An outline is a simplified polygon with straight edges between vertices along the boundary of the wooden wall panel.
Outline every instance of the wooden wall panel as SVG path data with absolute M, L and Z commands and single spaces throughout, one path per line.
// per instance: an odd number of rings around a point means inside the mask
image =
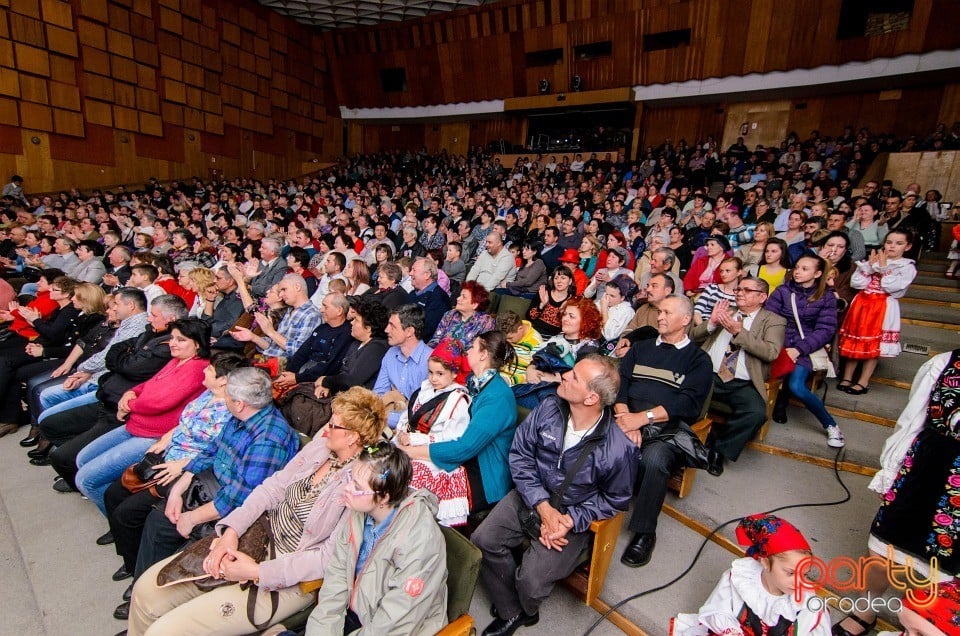
M 275 176 L 300 174 L 303 165 L 321 157 L 328 109 L 337 112 L 323 38 L 309 28 L 269 10 L 252 0 L 0 0 L 0 31 L 0 125 L 17 126 L 41 139 L 40 148 L 0 144 L 0 167 L 20 171 L 35 192 L 75 186 L 87 187 L 139 181 L 153 175 L 166 178 L 210 174 L 210 170 L 234 170 L 233 174 Z M 417 68 L 417 83 L 437 77 L 439 62 L 435 51 L 432 62 Z M 241 137 L 237 143 L 201 143 L 201 138 Z M 34 165 L 34 160 L 48 155 L 57 167 Z M 442 99 L 442 88 L 436 81 L 435 98 Z M 341 144 L 329 144 L 331 154 Z
M 587 90 L 591 90 L 814 67 L 960 47 L 960 33 L 955 20 L 943 19 L 956 13 L 952 0 L 917 0 L 908 30 L 887 35 L 841 40 L 835 37 L 842 0 L 823 0 L 813 6 L 806 0 L 656 0 L 575 2 L 571 0 L 504 0 L 489 5 L 402 22 L 323 33 L 327 51 L 336 62 L 332 80 L 339 103 L 352 107 L 406 106 L 536 95 L 539 79 L 550 79 L 552 92 L 568 91 L 571 77 L 579 73 Z M 690 28 L 691 44 L 663 50 L 644 50 L 643 35 Z M 406 68 L 407 91 L 388 94 L 381 89 L 380 70 L 393 67 Z M 613 42 L 612 56 L 589 60 L 575 60 L 575 46 L 608 40 Z M 527 68 L 525 53 L 561 47 L 564 59 L 557 65 Z
M 939 121 L 949 127 L 960 118 L 960 85 L 936 85 L 891 91 L 873 91 L 770 102 L 729 102 L 688 106 L 662 107 L 645 106 L 640 135 L 640 146 L 656 146 L 669 139 L 675 143 L 682 137 L 690 143 L 710 135 L 726 148 L 739 134 L 739 127 L 743 122 L 751 125 L 744 140 L 749 147 L 781 140 L 786 136 L 780 132 L 794 131 L 803 139 L 816 129 L 823 135 L 838 136 L 848 124 L 855 128 L 866 127 L 877 134 L 894 132 L 901 137 L 913 135 L 924 138 L 932 132 Z M 762 127 L 775 121 L 778 127 L 768 134 Z M 764 115 L 769 111 L 781 113 L 775 117 Z M 754 122 L 758 123 L 758 129 L 751 128 Z

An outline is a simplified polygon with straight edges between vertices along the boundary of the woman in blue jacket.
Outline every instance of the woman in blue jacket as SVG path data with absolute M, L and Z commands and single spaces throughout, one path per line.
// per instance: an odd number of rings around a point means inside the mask
M 512 391 L 499 373 L 499 368 L 513 363 L 514 351 L 502 332 L 491 330 L 477 336 L 466 355 L 472 371 L 466 382 L 471 398 L 470 421 L 464 434 L 459 439 L 419 446 L 401 446 L 412 459 L 429 460 L 441 469 L 450 472 L 462 465 L 466 469 L 470 491 L 470 511 L 475 512 L 490 509 L 509 492 L 512 486 L 509 465 L 509 454 L 516 426 L 516 404 Z
M 779 423 L 786 423 L 785 408 L 790 395 L 796 396 L 819 421 L 827 433 L 828 445 L 835 448 L 843 447 L 845 443 L 844 437 L 834 419 L 827 411 L 824 404 L 806 385 L 806 381 L 812 370 L 810 354 L 831 342 L 838 327 L 836 295 L 828 291 L 825 273 L 826 261 L 818 256 L 809 254 L 799 258 L 792 271 L 792 278 L 776 289 L 766 302 L 765 309 L 781 316 L 787 320 L 784 344 L 787 353 L 797 366 L 785 380 L 788 391 L 781 390 L 774 411 L 773 420 Z

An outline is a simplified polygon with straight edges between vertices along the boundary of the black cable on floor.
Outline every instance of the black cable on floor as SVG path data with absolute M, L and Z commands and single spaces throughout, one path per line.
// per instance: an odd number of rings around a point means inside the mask
M 731 524 L 739 522 L 743 517 L 738 517 L 727 521 L 714 528 L 703 540 L 692 561 L 686 569 L 673 579 L 664 584 L 635 594 L 627 597 L 613 605 L 592 624 L 583 635 L 588 636 L 612 613 L 627 603 L 653 593 L 669 588 L 687 576 L 694 567 L 711 539 L 723 529 Z M 837 451 L 834 461 L 833 470 L 838 483 L 845 492 L 845 496 L 841 499 L 829 502 L 793 504 L 782 506 L 760 514 L 772 514 L 786 510 L 816 507 L 825 507 L 841 505 L 849 501 L 852 495 L 850 491 L 841 478 L 839 464 L 846 451 L 842 448 Z

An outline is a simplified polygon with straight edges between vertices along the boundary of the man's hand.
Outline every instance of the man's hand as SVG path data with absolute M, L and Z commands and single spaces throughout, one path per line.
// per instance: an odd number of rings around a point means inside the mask
M 629 351 L 632 345 L 631 341 L 625 337 L 621 337 L 618 341 L 616 347 L 613 352 L 613 355 L 618 358 L 624 357 Z
M 188 511 L 180 513 L 176 526 L 178 534 L 185 538 L 189 538 L 191 532 L 196 524 L 194 517 L 193 511 Z
M 649 423 L 645 414 L 639 413 L 621 412 L 614 415 L 617 424 L 624 433 L 628 433 L 634 431 L 639 431 L 641 428 Z
M 260 327 L 264 334 L 268 335 L 276 333 L 274 326 L 269 316 L 263 313 L 259 312 L 254 315 L 255 321 Z
M 567 515 L 562 514 L 548 503 L 550 502 L 543 501 L 536 507 L 541 519 L 541 531 L 540 542 L 548 549 L 554 549 L 560 552 L 568 542 L 564 535 L 573 527 L 572 519 Z
M 297 383 L 295 374 L 293 372 L 285 371 L 278 376 L 274 383 L 277 388 L 284 389 L 290 388 Z
M 720 316 L 720 325 L 727 331 L 735 336 L 741 332 L 743 328 L 743 324 L 741 320 L 737 320 L 735 316 L 727 312 Z
M 182 496 L 192 479 L 192 473 L 184 473 L 180 478 L 173 486 L 168 494 L 164 510 L 165 515 L 170 522 L 174 524 L 178 523 L 183 511 L 182 510 L 183 505 Z
M 232 336 L 237 340 L 243 342 L 247 342 L 251 341 L 254 337 L 253 332 L 249 329 L 241 327 L 234 327 L 231 331 Z
M 729 301 L 725 299 L 720 299 L 714 306 L 709 319 L 709 324 L 714 327 L 722 324 L 722 319 L 725 315 L 729 315 Z

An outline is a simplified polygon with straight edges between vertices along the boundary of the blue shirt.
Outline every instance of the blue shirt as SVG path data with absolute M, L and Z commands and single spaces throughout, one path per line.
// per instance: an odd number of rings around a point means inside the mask
M 297 434 L 273 405 L 268 405 L 243 422 L 235 417 L 224 425 L 219 440 L 207 447 L 186 466 L 184 470 L 197 474 L 212 466 L 216 477 L 221 486 L 212 503 L 222 518 L 241 505 L 251 491 L 268 477 L 284 466 L 298 452 L 299 442 Z
M 362 542 L 359 550 L 355 573 L 355 577 L 359 574 L 365 563 L 394 518 L 397 512 L 397 508 L 393 508 L 387 518 L 381 524 L 376 524 L 374 518 L 368 514 L 365 518 Z
M 309 300 L 298 307 L 292 309 L 285 315 L 277 329 L 278 332 L 286 338 L 286 345 L 284 349 L 271 341 L 269 346 L 261 352 L 267 357 L 292 357 L 308 338 L 320 323 L 321 317 L 319 309 Z
M 373 388 L 375 394 L 382 396 L 392 388 L 396 389 L 408 399 L 428 376 L 428 360 L 432 350 L 424 342 L 420 341 L 415 349 L 409 357 L 404 357 L 400 346 L 394 346 L 389 349 L 383 358 L 379 374 Z M 395 429 L 401 413 L 391 411 L 388 415 L 388 423 L 391 429 Z

